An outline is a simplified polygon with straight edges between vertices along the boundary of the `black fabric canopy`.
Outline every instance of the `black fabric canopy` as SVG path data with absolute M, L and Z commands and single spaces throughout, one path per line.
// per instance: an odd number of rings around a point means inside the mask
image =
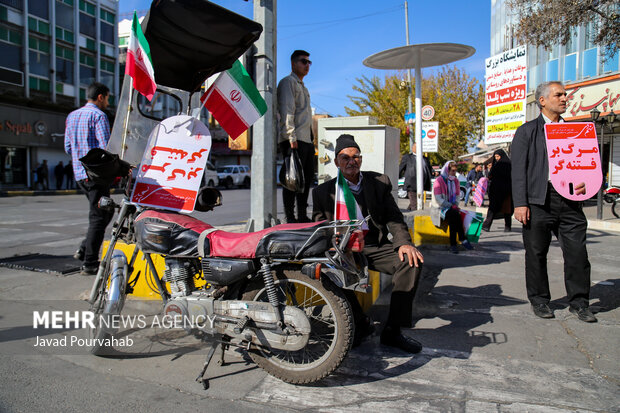
M 235 60 L 245 52 L 260 36 L 263 29 L 260 24 L 205 0 L 154 0 L 148 13 L 142 23 L 142 28 L 149 44 L 154 68 L 156 84 L 192 92 L 198 90 L 207 77 L 231 67 Z

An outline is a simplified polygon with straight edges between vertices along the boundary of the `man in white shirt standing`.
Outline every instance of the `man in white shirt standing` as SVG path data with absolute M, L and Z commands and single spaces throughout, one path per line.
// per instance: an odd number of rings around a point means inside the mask
M 296 149 L 300 159 L 304 175 L 304 191 L 298 194 L 283 187 L 283 201 L 286 219 L 287 223 L 298 222 L 311 222 L 306 213 L 309 189 L 314 177 L 314 146 L 311 128 L 312 124 L 312 113 L 309 93 L 303 82 L 304 77 L 308 75 L 310 67 L 312 63 L 309 59 L 309 53 L 303 50 L 295 50 L 291 56 L 292 73 L 280 81 L 277 88 L 277 94 L 279 117 L 279 147 L 284 157 L 289 156 L 291 149 Z M 297 219 L 295 215 L 295 201 L 297 201 Z

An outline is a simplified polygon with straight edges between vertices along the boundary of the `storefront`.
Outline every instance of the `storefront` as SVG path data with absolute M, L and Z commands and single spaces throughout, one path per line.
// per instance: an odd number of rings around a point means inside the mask
M 0 104 L 0 190 L 24 189 L 33 187 L 33 170 L 47 159 L 48 175 L 53 177 L 53 168 L 61 161 L 65 163 L 71 159 L 64 151 L 64 135 L 65 121 L 67 114 L 4 104 Z
M 592 121 L 592 112 L 595 108 L 599 113 L 596 125 L 597 135 L 602 145 L 602 162 L 604 175 L 608 184 L 620 187 L 620 73 L 600 78 L 566 85 L 568 103 L 566 112 L 563 117 L 567 122 L 587 122 Z M 616 118 L 614 123 L 609 122 L 609 114 L 613 111 Z

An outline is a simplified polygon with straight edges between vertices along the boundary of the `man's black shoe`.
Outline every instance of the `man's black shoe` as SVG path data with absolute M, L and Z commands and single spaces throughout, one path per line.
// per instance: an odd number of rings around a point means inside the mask
M 547 304 L 543 303 L 541 304 L 532 305 L 532 309 L 535 315 L 541 318 L 549 319 L 550 318 L 554 318 L 554 315 L 552 311 Z
M 580 308 L 572 307 L 573 306 L 569 307 L 569 311 L 577 316 L 578 319 L 582 321 L 592 323 L 597 322 L 597 319 L 593 314 L 588 307 L 582 307 Z
M 314 222 L 307 216 L 299 216 L 297 220 L 298 223 L 307 223 Z
M 98 271 L 98 266 L 89 266 L 85 265 L 81 267 L 81 270 L 80 274 L 85 276 L 96 275 Z
M 399 331 L 393 331 L 390 327 L 386 327 L 381 335 L 380 343 L 383 345 L 395 347 L 406 352 L 414 354 L 418 353 L 422 351 L 422 344 L 415 340 L 409 337 L 405 336 Z
M 73 258 L 79 261 L 83 261 L 84 259 L 84 250 L 80 249 L 79 249 L 74 253 Z

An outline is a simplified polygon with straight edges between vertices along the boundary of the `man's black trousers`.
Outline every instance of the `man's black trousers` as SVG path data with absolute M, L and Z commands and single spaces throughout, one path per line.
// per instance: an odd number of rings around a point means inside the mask
M 307 217 L 307 202 L 309 194 L 309 190 L 314 179 L 314 156 L 315 150 L 313 144 L 299 141 L 297 141 L 298 145 L 297 151 L 302 165 L 304 176 L 304 181 L 305 185 L 303 193 L 297 193 L 284 188 L 282 190 L 284 209 L 287 218 L 293 218 L 295 211 L 295 201 L 297 201 L 297 218 L 302 219 Z M 288 141 L 280 143 L 280 149 L 284 157 L 289 156 L 291 148 L 290 143 Z
M 586 239 L 587 221 L 582 209 L 582 203 L 565 199 L 549 184 L 545 205 L 530 205 L 530 220 L 527 225 L 523 227 L 523 238 L 525 249 L 526 287 L 529 301 L 534 305 L 550 302 L 550 294 L 547 267 L 547 256 L 552 234 L 557 236 L 563 254 L 565 286 L 569 303 L 573 308 L 589 307 L 590 274 L 591 270 L 586 247 Z
M 88 267 L 93 267 L 98 265 L 99 253 L 103 240 L 105 234 L 105 230 L 112 218 L 114 213 L 113 211 L 106 211 L 98 208 L 99 199 L 103 196 L 110 196 L 110 191 L 109 186 L 94 184 L 92 181 L 84 180 L 77 181 L 78 186 L 85 194 L 89 203 L 89 224 L 86 236 L 82 242 L 80 248 L 84 253 L 84 265 Z

